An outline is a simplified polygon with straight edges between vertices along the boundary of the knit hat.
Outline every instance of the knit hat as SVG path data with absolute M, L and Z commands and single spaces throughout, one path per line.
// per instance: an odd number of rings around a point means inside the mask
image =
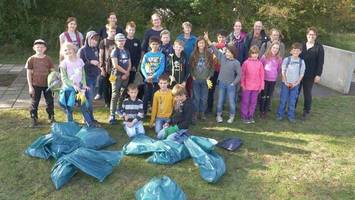
M 119 33 L 115 35 L 115 40 L 117 41 L 126 40 L 126 37 L 123 35 L 125 34 Z
M 45 41 L 41 39 L 38 39 L 34 41 L 33 45 L 39 44 L 43 44 L 43 45 L 47 46 L 46 42 Z

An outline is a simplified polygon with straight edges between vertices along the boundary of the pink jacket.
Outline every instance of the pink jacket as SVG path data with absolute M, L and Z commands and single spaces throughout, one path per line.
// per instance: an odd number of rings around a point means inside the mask
M 282 60 L 281 58 L 273 56 L 268 59 L 264 56 L 262 56 L 262 58 L 260 60 L 264 66 L 264 80 L 269 81 L 276 81 L 279 73 L 280 73 L 281 70 Z
M 263 64 L 257 59 L 253 59 L 249 58 L 243 63 L 242 67 L 241 78 L 241 86 L 243 90 L 257 90 L 259 91 L 264 89 L 264 69 Z

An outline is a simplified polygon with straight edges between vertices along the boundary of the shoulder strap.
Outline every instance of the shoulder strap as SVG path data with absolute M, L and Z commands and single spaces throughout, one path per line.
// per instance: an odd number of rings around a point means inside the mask
M 302 60 L 303 59 L 299 58 L 299 76 L 300 76 L 302 64 Z
M 287 57 L 286 70 L 286 72 L 291 61 L 291 57 L 289 57 L 291 56 Z
M 80 36 L 78 32 L 74 32 L 76 33 L 76 39 L 79 47 L 81 47 L 81 40 Z
M 69 43 L 72 43 L 72 40 L 68 32 L 66 32 L 68 31 L 64 32 L 64 35 Z

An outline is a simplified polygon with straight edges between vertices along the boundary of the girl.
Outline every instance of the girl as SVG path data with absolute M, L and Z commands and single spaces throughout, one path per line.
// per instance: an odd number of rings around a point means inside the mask
M 68 17 L 67 21 L 66 22 L 66 31 L 61 34 L 60 34 L 59 38 L 60 44 L 60 48 L 62 48 L 62 46 L 65 42 L 72 43 L 76 46 L 76 49 L 79 49 L 83 44 L 83 35 L 77 29 L 77 19 L 74 17 Z M 60 54 L 60 61 L 64 60 L 63 59 L 63 55 L 61 54 Z
M 107 24 L 99 30 L 100 41 L 106 38 L 107 38 L 108 35 L 107 32 L 110 27 L 114 27 L 116 30 L 116 34 L 121 33 L 123 33 L 123 29 L 117 25 L 117 14 L 116 16 L 115 12 L 110 12 L 107 17 Z
M 273 93 L 277 78 L 280 71 L 282 62 L 282 58 L 280 50 L 280 44 L 278 41 L 274 41 L 268 48 L 265 54 L 262 56 L 261 61 L 264 66 L 264 90 L 261 91 L 260 99 L 259 103 L 260 107 L 260 114 L 262 118 L 265 118 L 270 105 L 270 101 Z
M 208 87 L 207 82 L 214 73 L 214 69 L 212 61 L 212 54 L 208 51 L 207 47 L 206 42 L 203 37 L 197 37 L 197 44 L 191 56 L 190 62 L 191 70 L 191 75 L 193 82 L 192 81 L 193 99 L 196 113 L 194 115 L 193 119 L 196 120 L 198 113 L 201 120 L 206 120 L 205 113 L 207 103 L 208 91 Z
M 226 46 L 225 51 L 225 55 L 214 46 L 212 46 L 212 51 L 216 56 L 221 65 L 220 71 L 218 77 L 218 93 L 217 114 L 216 121 L 219 123 L 223 122 L 222 113 L 225 95 L 228 94 L 228 98 L 230 111 L 230 116 L 226 123 L 231 123 L 234 121 L 236 110 L 236 86 L 239 82 L 240 78 L 240 64 L 237 58 L 237 48 L 232 44 Z M 209 45 L 211 45 L 211 41 L 208 38 L 208 33 L 205 33 L 205 39 L 207 40 Z
M 269 36 L 270 34 L 270 41 L 263 43 L 260 49 L 259 57 L 263 56 L 268 48 L 270 47 L 273 42 L 279 42 L 279 49 L 281 58 L 283 58 L 285 55 L 285 46 L 283 42 L 281 42 L 282 36 L 281 32 L 277 29 L 273 28 L 270 31 Z
M 64 57 L 59 66 L 60 67 L 61 77 L 63 84 L 60 94 L 59 101 L 60 105 L 64 108 L 67 115 L 67 121 L 73 121 L 73 112 L 75 103 L 75 99 L 79 99 L 78 103 L 80 107 L 87 126 L 92 127 L 98 127 L 89 111 L 89 101 L 85 101 L 88 97 L 88 92 L 86 92 L 90 89 L 86 84 L 86 80 L 85 76 L 84 63 L 82 59 L 77 56 L 77 50 L 75 45 L 71 43 L 63 43 L 61 51 Z
M 250 48 L 249 53 L 249 58 L 244 62 L 242 66 L 241 81 L 242 92 L 241 111 L 241 118 L 244 123 L 255 123 L 254 118 L 253 119 L 258 95 L 260 91 L 264 89 L 264 68 L 262 63 L 258 60 L 259 48 L 255 45 Z

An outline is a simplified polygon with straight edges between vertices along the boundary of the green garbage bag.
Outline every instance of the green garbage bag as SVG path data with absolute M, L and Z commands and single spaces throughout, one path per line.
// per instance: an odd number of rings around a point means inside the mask
M 112 172 L 113 167 L 118 165 L 124 154 L 120 151 L 99 151 L 80 147 L 71 153 L 66 155 L 62 157 L 62 159 L 73 165 L 85 173 L 96 178 L 101 182 Z
M 60 88 L 61 90 L 62 83 L 60 75 L 60 73 L 55 71 L 53 71 L 48 75 L 47 79 L 48 91 L 49 89 L 53 92 L 59 92 Z
M 209 138 L 198 136 L 191 135 L 190 137 L 192 141 L 193 141 L 201 147 L 204 151 L 209 152 L 213 150 L 214 150 L 215 145 L 219 142 L 218 141 L 214 139 L 210 138 Z
M 184 144 L 179 143 L 171 140 L 163 140 L 155 142 L 155 145 L 161 149 L 161 151 L 154 152 L 152 156 L 150 156 L 147 160 L 147 162 L 151 163 L 160 164 L 173 164 L 182 160 L 189 158 L 190 156 L 188 151 Z
M 123 150 L 124 154 L 127 155 L 138 155 L 155 152 L 155 151 L 159 151 L 159 147 L 154 144 L 156 140 L 151 138 L 150 137 L 143 134 L 139 134 L 135 136 L 134 136 L 132 140 L 128 143 L 124 145 Z
M 76 174 L 77 170 L 75 166 L 64 159 L 62 158 L 56 162 L 51 171 L 51 178 L 54 185 L 57 190 L 61 189 L 63 185 L 64 185 Z
M 65 135 L 74 136 L 80 131 L 81 127 L 75 122 L 63 122 L 61 123 L 53 123 L 51 127 L 51 132 L 54 136 L 61 135 Z
M 176 183 L 175 181 L 170 178 L 166 176 L 164 176 L 159 178 L 157 177 L 153 178 L 146 184 L 138 190 L 136 191 L 135 196 L 136 200 L 186 200 L 187 198 L 185 194 L 182 190 Z
M 116 142 L 109 134 L 104 128 L 96 128 L 86 127 L 82 127 L 78 133 L 76 133 L 76 137 L 80 138 L 82 142 L 84 147 L 91 149 L 101 149 L 105 147 L 109 146 L 116 143 Z
M 200 175 L 204 180 L 208 182 L 213 183 L 217 182 L 221 176 L 225 173 L 226 169 L 226 167 L 223 158 L 217 154 L 217 153 L 212 150 L 208 151 L 210 152 L 204 150 L 207 146 L 211 148 L 211 145 L 207 145 L 206 141 L 202 142 L 205 144 L 200 146 L 201 143 L 196 142 L 197 138 L 196 138 L 189 136 L 184 142 L 184 143 L 190 154 L 193 159 L 194 163 L 198 166 L 200 171 Z M 199 142 L 204 141 L 199 138 L 198 140 Z
M 41 136 L 32 143 L 25 151 L 26 154 L 30 156 L 39 158 L 44 159 L 49 159 L 52 154 L 51 154 L 52 152 L 50 147 L 50 143 L 51 145 L 53 139 L 52 134 L 49 134 Z
M 75 136 L 66 135 L 62 135 L 57 133 L 54 133 L 52 142 L 50 146 L 51 150 L 51 154 L 55 159 L 59 159 L 62 156 L 70 153 L 82 146 L 83 146 L 81 139 Z

